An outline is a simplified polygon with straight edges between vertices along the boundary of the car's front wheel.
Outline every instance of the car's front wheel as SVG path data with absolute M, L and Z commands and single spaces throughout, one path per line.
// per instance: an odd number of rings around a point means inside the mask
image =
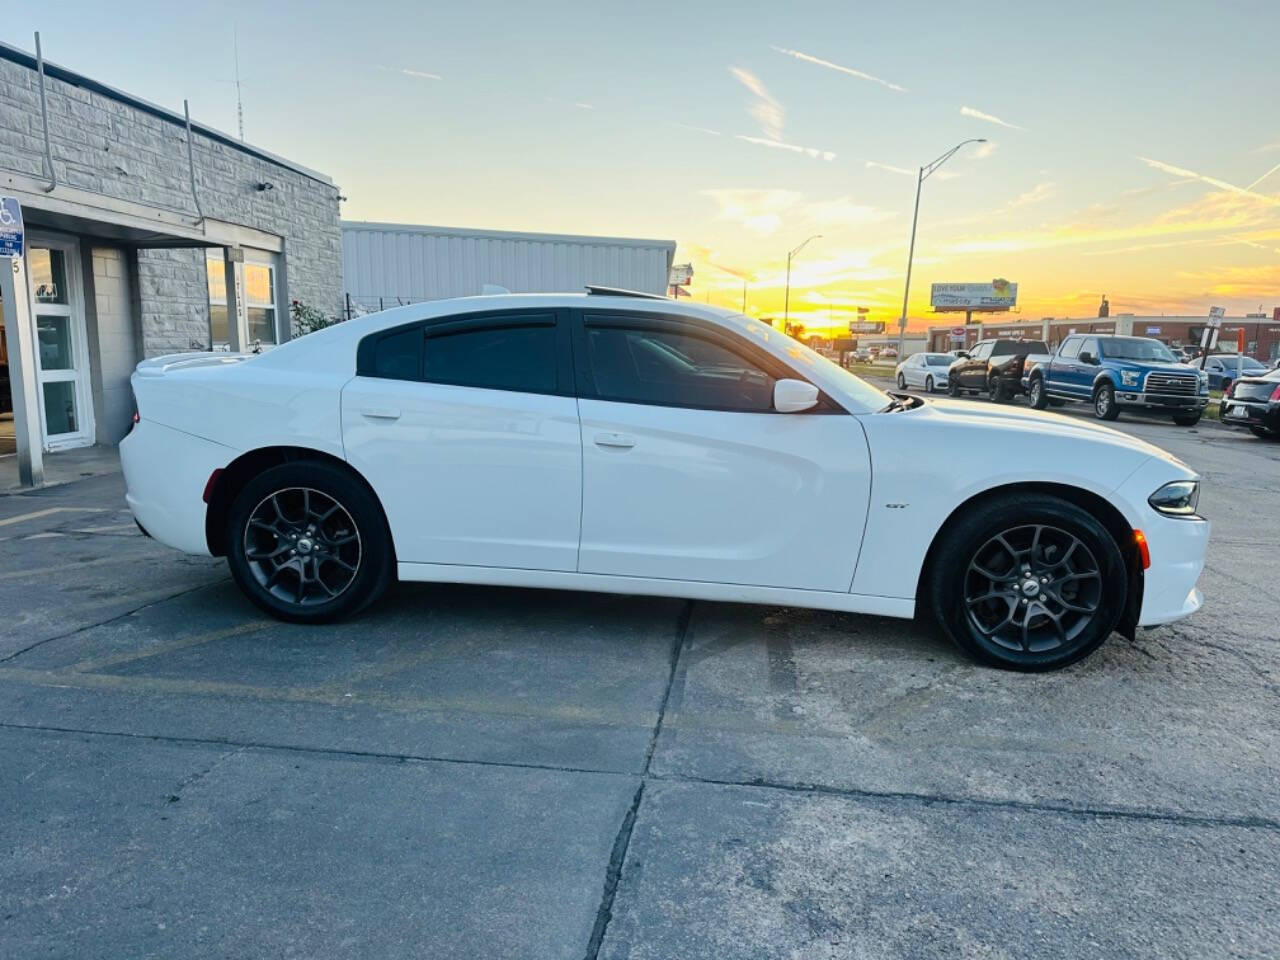
M 899 390 L 906 390 L 906 383 L 904 375 L 900 372 L 897 375 L 897 386 Z
M 926 377 L 925 385 L 925 389 L 928 394 L 933 394 L 935 391 L 935 384 L 934 379 L 931 375 Z
M 381 509 L 369 488 L 338 465 L 314 461 L 297 461 L 272 467 L 245 484 L 231 504 L 226 535 L 228 565 L 238 586 L 259 608 L 280 619 L 309 623 L 331 622 L 355 613 L 378 597 L 392 579 L 394 563 L 390 537 Z
M 1074 504 L 1049 495 L 1025 494 L 993 499 L 963 514 L 945 533 L 933 552 L 927 586 L 929 604 L 943 629 L 962 650 L 979 661 L 1006 669 L 1039 671 L 1059 668 L 1082 659 L 1103 643 L 1117 625 L 1125 607 L 1128 579 L 1124 559 L 1114 537 L 1097 518 Z
M 1119 409 L 1115 397 L 1114 387 L 1108 383 L 1102 383 L 1094 392 L 1094 403 L 1095 415 L 1099 420 L 1112 421 L 1116 420 L 1119 414 Z
M 960 396 L 960 392 L 958 380 L 955 376 L 949 378 L 947 391 L 950 397 L 957 398 Z
M 1194 426 L 1201 420 L 1201 412 L 1187 415 L 1176 415 L 1172 418 L 1175 425 L 1180 426 Z

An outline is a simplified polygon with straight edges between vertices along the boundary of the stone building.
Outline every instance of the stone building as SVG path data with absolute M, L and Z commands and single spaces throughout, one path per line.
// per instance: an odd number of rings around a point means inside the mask
M 26 251 L 16 271 L 0 270 L 0 454 L 17 450 L 28 475 L 33 453 L 37 468 L 43 452 L 90 444 L 114 444 L 127 432 L 133 413 L 128 377 L 139 359 L 162 354 L 198 350 L 269 348 L 290 336 L 289 305 L 294 299 L 336 315 L 342 298 L 342 249 L 338 190 L 329 178 L 156 105 L 0 43 L 0 194 L 20 202 Z

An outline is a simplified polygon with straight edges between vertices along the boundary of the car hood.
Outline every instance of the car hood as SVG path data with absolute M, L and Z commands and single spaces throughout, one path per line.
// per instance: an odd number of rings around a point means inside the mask
M 1198 369 L 1179 362 L 1164 362 L 1125 360 L 1106 358 L 1106 365 L 1113 369 L 1136 370 L 1150 372 L 1165 372 L 1170 373 L 1198 375 Z
M 928 414 L 956 421 L 957 426 L 967 425 L 1006 428 L 1011 432 L 1024 431 L 1082 439 L 1121 447 L 1181 464 L 1177 458 L 1161 448 L 1120 431 L 1091 422 L 1059 414 L 1009 406 L 952 400 L 923 400 Z

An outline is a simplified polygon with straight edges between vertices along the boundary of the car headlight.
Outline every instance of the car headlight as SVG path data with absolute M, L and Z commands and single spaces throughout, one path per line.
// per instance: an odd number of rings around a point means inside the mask
M 1140 380 L 1140 372 L 1125 370 L 1120 372 L 1122 386 L 1127 387 L 1138 387 Z
M 1158 512 L 1167 516 L 1182 517 L 1194 517 L 1198 506 L 1199 482 L 1194 480 L 1183 480 L 1168 483 L 1162 486 L 1148 498 L 1149 504 Z
M 1203 371 L 1199 373 L 1199 389 L 1202 394 L 1208 392 L 1209 386 L 1209 375 Z

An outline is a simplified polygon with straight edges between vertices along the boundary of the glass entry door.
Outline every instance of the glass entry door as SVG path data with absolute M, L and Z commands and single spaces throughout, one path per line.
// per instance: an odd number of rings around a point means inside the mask
M 36 326 L 37 372 L 45 449 L 92 444 L 94 434 L 89 384 L 90 373 L 77 242 L 73 240 L 59 241 L 30 237 L 26 257 L 32 312 Z

